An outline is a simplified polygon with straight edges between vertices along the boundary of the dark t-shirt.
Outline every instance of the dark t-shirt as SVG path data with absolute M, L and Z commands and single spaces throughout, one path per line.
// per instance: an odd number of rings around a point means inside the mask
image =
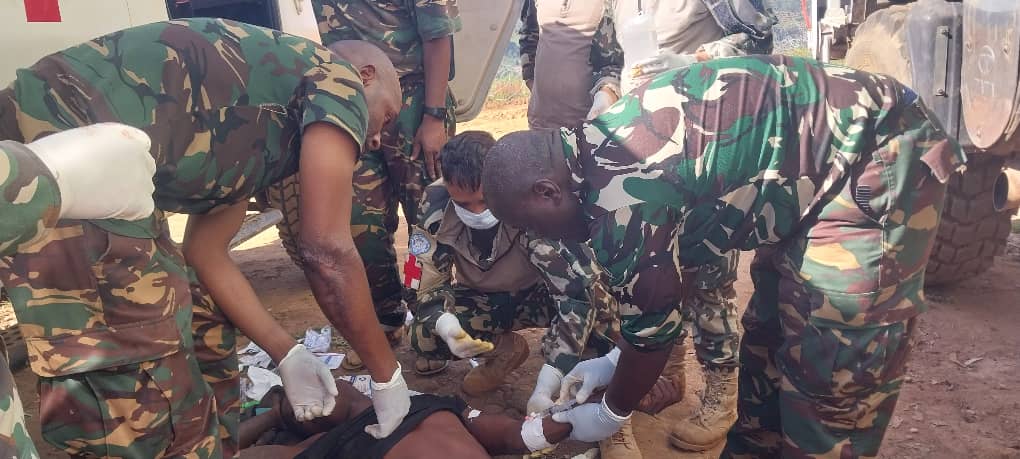
M 352 419 L 331 429 L 294 459 L 381 459 L 402 439 L 434 412 L 449 411 L 461 418 L 462 413 L 468 406 L 466 402 L 456 396 L 439 396 L 427 394 L 411 397 L 411 406 L 407 415 L 399 427 L 388 437 L 378 440 L 365 432 L 365 427 L 378 422 L 374 408 L 370 407 Z

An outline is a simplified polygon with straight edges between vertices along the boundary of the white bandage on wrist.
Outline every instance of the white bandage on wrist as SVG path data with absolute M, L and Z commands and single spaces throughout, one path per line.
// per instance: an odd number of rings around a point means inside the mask
M 615 347 L 604 356 L 609 359 L 613 364 L 614 366 L 617 365 L 618 360 L 621 353 L 620 347 Z
M 523 422 L 521 430 L 521 436 L 524 443 L 530 451 L 535 452 L 550 448 L 555 446 L 547 442 L 543 428 L 543 417 L 529 417 Z

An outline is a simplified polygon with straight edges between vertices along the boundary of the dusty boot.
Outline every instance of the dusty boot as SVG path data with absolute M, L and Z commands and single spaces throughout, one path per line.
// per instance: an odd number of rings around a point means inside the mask
M 364 365 L 358 353 L 352 348 L 346 352 L 345 357 L 341 365 L 342 368 L 349 371 L 356 371 L 364 368 Z M 385 330 L 385 334 L 391 348 L 397 348 L 401 343 L 406 331 L 406 326 L 401 326 L 389 330 Z
M 599 448 L 602 459 L 642 459 L 642 455 L 633 432 L 631 420 L 627 420 L 623 425 L 621 429 L 608 438 L 599 442 Z
M 468 395 L 477 396 L 490 391 L 502 384 L 509 373 L 524 363 L 529 354 L 529 348 L 525 338 L 515 333 L 511 332 L 503 335 L 498 335 L 493 338 L 494 349 L 479 356 L 485 358 L 485 362 L 469 371 L 463 381 L 462 388 Z
M 716 370 L 706 370 L 706 385 L 700 408 L 692 414 L 690 418 L 673 426 L 670 436 L 670 442 L 673 446 L 682 450 L 697 452 L 711 449 L 723 442 L 729 429 L 737 419 L 736 407 L 737 385 L 736 370 L 718 369 Z

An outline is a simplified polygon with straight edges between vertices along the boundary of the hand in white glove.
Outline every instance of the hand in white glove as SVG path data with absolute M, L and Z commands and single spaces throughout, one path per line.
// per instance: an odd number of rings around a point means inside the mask
M 703 53 L 710 58 L 721 58 L 726 57 L 741 56 L 746 54 L 745 49 L 749 47 L 747 43 L 751 40 L 750 36 L 744 33 L 740 33 L 731 35 L 719 40 L 702 45 L 697 51 Z
M 327 416 L 333 411 L 338 390 L 335 381 L 328 367 L 302 344 L 296 344 L 287 354 L 278 365 L 285 393 L 294 410 L 295 418 L 299 421 L 308 421 L 321 416 Z
M 405 381 L 402 375 L 402 370 L 399 362 L 397 368 L 388 382 L 383 383 L 371 382 L 373 406 L 379 423 L 371 425 L 365 427 L 365 432 L 378 439 L 387 437 L 401 424 L 410 407 L 410 395 Z
M 605 356 L 580 362 L 563 378 L 558 401 L 563 402 L 574 396 L 577 403 L 585 403 L 594 391 L 602 387 L 608 386 L 613 376 L 620 353 L 619 348 L 615 348 Z
M 155 161 L 149 153 L 151 142 L 147 134 L 137 128 L 115 123 L 102 123 L 56 133 L 26 145 L 46 166 L 55 177 L 61 198 L 60 217 L 68 219 L 100 219 L 115 218 L 127 220 L 136 220 L 150 215 L 154 209 L 153 195 L 154 190 L 153 177 L 156 170 Z
M 620 416 L 611 411 L 604 398 L 600 403 L 583 404 L 569 410 L 553 414 L 552 419 L 557 422 L 569 422 L 573 427 L 569 438 L 584 442 L 597 442 L 610 437 L 621 428 L 632 415 Z
M 592 106 L 590 110 L 586 116 L 586 120 L 591 120 L 599 116 L 611 107 L 619 98 L 611 90 L 601 89 L 594 94 Z
M 473 338 L 464 331 L 457 318 L 454 314 L 448 312 L 444 312 L 437 321 L 436 328 L 437 335 L 443 339 L 453 354 L 460 358 L 471 358 L 483 353 L 491 351 L 494 347 L 493 343 Z
M 545 363 L 538 374 L 535 388 L 527 403 L 527 414 L 539 413 L 551 407 L 555 404 L 552 397 L 559 392 L 564 375 L 557 369 Z
M 661 50 L 657 56 L 639 61 L 631 67 L 631 75 L 635 80 L 640 79 L 645 80 L 665 71 L 688 66 L 698 62 L 697 56 L 690 54 L 676 54 L 666 50 Z

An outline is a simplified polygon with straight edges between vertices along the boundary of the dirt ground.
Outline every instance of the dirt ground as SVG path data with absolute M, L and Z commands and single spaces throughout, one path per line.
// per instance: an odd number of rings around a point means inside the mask
M 932 311 L 923 315 L 907 382 L 880 455 L 885 458 L 1020 458 L 1020 335 L 1015 332 L 1020 323 L 1020 261 L 1014 256 L 1001 258 L 987 275 L 947 289 L 928 291 Z M 306 329 L 327 324 L 312 298 L 302 273 L 289 261 L 273 230 L 266 232 L 234 250 L 233 255 L 269 310 L 296 337 Z M 703 455 L 683 454 L 669 447 L 665 435 L 669 428 L 661 419 L 677 419 L 696 408 L 701 377 L 692 353 L 688 351 L 688 391 L 683 402 L 667 410 L 659 419 L 637 414 L 635 429 L 645 458 L 687 458 L 716 457 L 718 450 Z M 501 412 L 520 417 L 541 365 L 537 342 L 542 330 L 523 331 L 532 347 L 532 357 L 495 392 L 484 398 L 465 397 L 475 407 L 487 412 Z M 521 106 L 487 109 L 478 120 L 460 125 L 460 130 L 483 129 L 498 136 L 527 126 Z M 444 374 L 428 378 L 417 377 L 411 370 L 404 373 L 411 388 L 419 391 L 462 395 L 458 384 L 469 368 L 468 362 L 455 362 Z M 29 411 L 31 436 L 41 440 L 37 417 L 36 377 L 28 370 L 20 370 L 15 378 Z M 737 288 L 739 304 L 745 304 L 753 290 L 747 272 L 751 254 L 744 254 Z M 583 452 L 591 446 L 567 441 L 548 457 L 569 457 Z M 398 349 L 403 368 L 412 369 L 414 356 L 406 342 Z M 39 441 L 44 458 L 64 457 Z M 184 219 L 174 218 L 175 231 L 182 231 Z M 406 246 L 406 234 L 401 230 L 397 247 Z

